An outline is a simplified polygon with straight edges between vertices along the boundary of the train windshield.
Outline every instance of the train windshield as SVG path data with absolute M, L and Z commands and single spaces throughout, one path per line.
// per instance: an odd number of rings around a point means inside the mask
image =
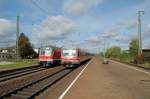
M 76 58 L 76 50 L 64 50 L 62 54 L 63 57 L 68 58 Z
M 50 50 L 40 50 L 39 56 L 40 55 L 52 55 L 52 50 L 48 49 Z
M 45 50 L 45 55 L 51 55 L 52 54 L 52 50 Z
M 40 50 L 39 55 L 45 55 L 45 51 L 44 50 Z

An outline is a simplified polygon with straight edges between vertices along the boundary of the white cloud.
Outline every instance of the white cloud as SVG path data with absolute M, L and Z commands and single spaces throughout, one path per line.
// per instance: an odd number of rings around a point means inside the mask
M 118 34 L 122 34 L 120 33 L 124 30 L 129 30 L 136 29 L 136 22 L 134 21 L 129 20 L 127 21 L 123 21 L 119 23 L 116 25 L 115 25 L 111 28 L 103 32 L 105 33 L 102 35 L 102 37 L 107 38 L 114 39 L 115 40 L 120 39 L 121 41 L 121 39 L 125 40 L 129 40 L 127 38 L 129 37 L 122 36 Z
M 134 22 L 133 20 L 135 19 L 124 21 L 118 24 L 119 26 L 120 24 L 120 28 L 124 28 L 129 30 L 134 29 L 136 28 L 137 24 L 136 19 Z
M 142 32 L 142 37 L 143 39 L 147 39 L 148 38 L 149 40 L 150 36 L 150 27 L 148 27 L 148 29 L 147 27 L 143 33 Z
M 95 7 L 102 3 L 102 0 L 65 0 L 64 7 L 64 11 L 69 14 L 74 15 L 81 15 L 79 14 L 83 13 L 91 8 Z
M 114 32 L 108 32 L 110 31 L 106 32 L 102 35 L 102 37 L 107 38 L 112 38 L 116 36 L 117 34 Z
M 148 24 L 147 27 L 150 28 L 150 24 Z
M 12 21 L 5 19 L 0 19 L 0 37 L 5 38 L 3 37 L 13 36 L 11 35 L 17 33 L 15 32 L 16 28 L 15 24 L 16 25 L 13 21 Z
M 93 36 L 88 38 L 85 40 L 91 43 L 101 43 L 102 41 L 102 39 L 98 36 Z
M 74 21 L 63 16 L 50 16 L 48 17 L 42 21 L 43 22 L 39 25 L 35 25 L 33 29 L 33 30 L 36 34 L 39 39 L 43 40 L 51 38 L 51 39 L 55 39 L 64 37 L 69 34 L 75 32 L 78 26 Z
M 130 37 L 123 35 L 118 35 L 116 36 L 112 39 L 121 43 L 129 43 L 131 39 Z

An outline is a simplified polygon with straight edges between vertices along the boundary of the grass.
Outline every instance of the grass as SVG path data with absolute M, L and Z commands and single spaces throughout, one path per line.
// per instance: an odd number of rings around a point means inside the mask
M 146 63 L 145 62 L 144 67 L 150 68 L 150 63 Z
M 36 64 L 38 63 L 37 60 L 17 60 L 19 61 L 13 60 L 9 60 L 9 64 L 5 63 L 7 64 L 2 64 L 0 65 L 0 69 L 11 69 L 16 68 L 23 67 Z
M 134 60 L 130 58 L 121 58 L 120 60 L 124 62 L 127 62 L 129 63 Z
M 125 57 L 127 58 L 120 58 L 122 59 L 118 58 L 112 58 L 119 61 L 121 62 L 130 63 L 132 62 L 130 61 L 133 61 L 133 58 L 129 58 Z M 150 63 L 146 63 L 142 64 L 135 64 L 136 65 L 147 68 L 150 68 Z M 133 64 L 135 63 L 131 63 Z
M 129 54 L 125 54 L 123 55 L 122 55 L 119 57 L 114 58 L 112 57 L 113 60 L 115 60 L 125 63 L 123 62 L 127 63 L 131 63 L 134 64 L 133 61 L 134 60 L 132 56 L 131 58 Z M 149 68 L 150 68 L 150 63 L 146 62 L 148 63 L 140 64 L 136 64 L 134 65 L 138 65 L 142 67 Z M 103 57 L 102 54 L 101 57 Z

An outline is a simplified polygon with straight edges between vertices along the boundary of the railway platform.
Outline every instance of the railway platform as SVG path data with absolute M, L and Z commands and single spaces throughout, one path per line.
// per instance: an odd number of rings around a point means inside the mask
M 112 61 L 111 60 L 109 64 L 102 64 L 100 58 L 98 57 L 94 57 L 90 62 L 83 70 L 81 74 L 80 76 L 80 74 L 60 96 L 59 99 L 150 99 L 150 81 L 150 74 L 145 72 L 142 72 L 133 68 L 130 68 L 124 64 Z

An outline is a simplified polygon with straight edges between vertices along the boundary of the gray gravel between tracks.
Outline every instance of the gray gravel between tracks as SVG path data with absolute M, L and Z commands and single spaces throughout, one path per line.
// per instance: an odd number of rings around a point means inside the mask
M 55 73 L 57 71 L 62 69 L 63 68 L 65 67 L 59 66 L 57 67 L 51 68 L 38 72 L 36 72 L 36 73 L 25 76 L 19 77 L 15 79 L 12 79 L 12 80 L 0 83 L 0 96 L 1 96 L 7 93 L 17 89 L 18 88 L 20 88 L 32 82 L 40 79 L 41 78 L 45 77 L 46 76 L 50 74 L 48 73 Z

